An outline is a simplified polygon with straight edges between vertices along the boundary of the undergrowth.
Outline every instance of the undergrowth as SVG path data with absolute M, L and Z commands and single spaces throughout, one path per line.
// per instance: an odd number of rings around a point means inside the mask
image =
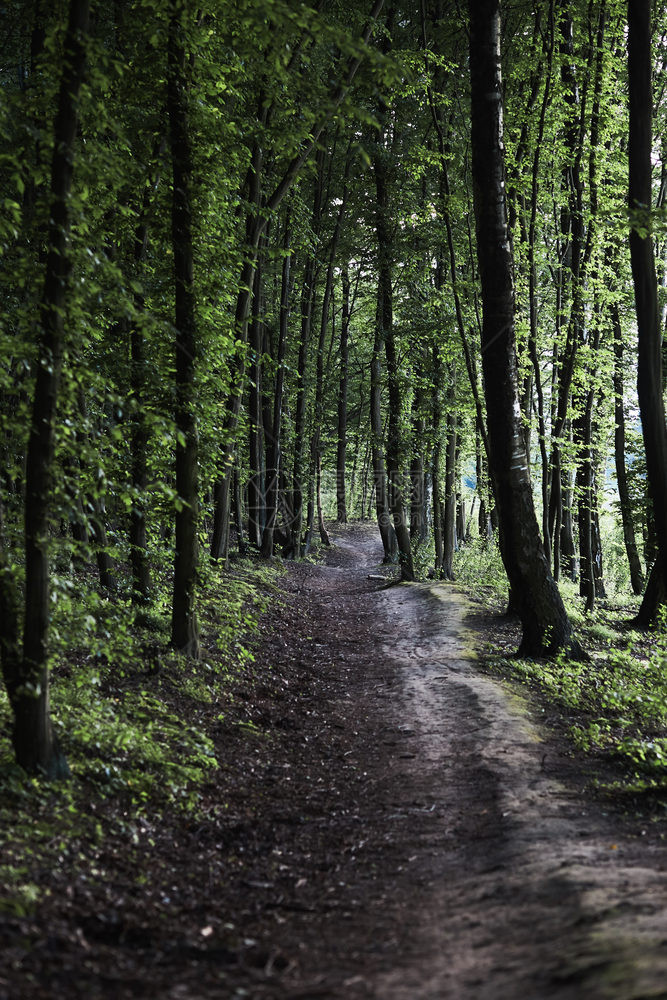
M 573 743 L 579 750 L 604 754 L 619 761 L 622 776 L 613 788 L 618 792 L 651 796 L 659 804 L 667 808 L 667 621 L 663 620 L 649 633 L 634 631 L 629 625 L 637 610 L 637 600 L 620 595 L 599 602 L 595 611 L 587 615 L 575 584 L 565 579 L 560 588 L 568 613 L 580 641 L 590 657 L 589 662 L 575 662 L 562 653 L 552 659 L 528 660 L 517 658 L 514 653 L 518 644 L 518 627 L 512 631 L 511 646 L 504 648 L 500 639 L 486 650 L 485 660 L 490 669 L 530 685 L 558 709 Z M 502 612 L 507 605 L 507 584 L 497 547 L 470 545 L 456 555 L 457 580 L 484 606 L 495 613 Z
M 280 566 L 247 559 L 237 561 L 226 572 L 203 566 L 200 587 L 201 661 L 189 660 L 169 649 L 168 591 L 158 596 L 140 625 L 129 626 L 128 602 L 118 595 L 103 598 L 82 575 L 57 588 L 53 619 L 52 676 L 52 716 L 54 729 L 71 768 L 72 780 L 55 784 L 27 777 L 13 762 L 10 710 L 4 690 L 0 693 L 0 881 L 0 913 L 18 916 L 32 913 L 41 895 L 35 871 L 71 861 L 77 844 L 85 843 L 87 854 L 115 832 L 133 843 L 143 822 L 174 810 L 196 818 L 203 789 L 219 765 L 211 733 L 212 723 L 225 717 L 233 698 L 233 680 L 253 663 L 253 639 L 261 614 L 276 596 Z

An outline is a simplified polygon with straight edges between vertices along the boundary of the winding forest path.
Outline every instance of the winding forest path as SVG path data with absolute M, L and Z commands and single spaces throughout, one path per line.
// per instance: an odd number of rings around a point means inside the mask
M 245 878 L 255 894 L 246 916 L 264 942 L 280 948 L 265 953 L 251 996 L 377 998 L 381 1000 L 597 998 L 620 1000 L 667 996 L 667 848 L 656 832 L 604 811 L 605 803 L 593 798 L 560 743 L 535 727 L 522 701 L 476 668 L 466 600 L 448 585 L 386 586 L 374 577 L 380 552 L 376 533 L 355 527 L 339 532 L 326 566 L 293 567 L 286 580 L 287 615 L 298 634 L 282 638 L 274 669 L 281 672 L 292 658 L 304 681 L 298 708 L 277 722 L 291 734 L 292 759 L 274 762 L 283 796 L 281 809 L 265 818 L 270 828 L 259 832 L 254 879 Z M 265 836 L 274 844 L 259 863 Z
M 280 581 L 283 599 L 266 609 L 254 658 L 232 674 L 219 702 L 196 702 L 199 726 L 206 722 L 220 765 L 197 791 L 197 808 L 134 816 L 123 798 L 91 801 L 104 836 L 89 841 L 75 834 L 66 845 L 55 832 L 55 863 L 28 876 L 43 888 L 39 906 L 23 914 L 0 912 L 0 1000 L 135 1000 L 139 997 L 163 1000 L 539 1000 L 635 1000 L 667 996 L 667 848 L 664 823 L 624 817 L 590 789 L 590 762 L 577 758 L 558 735 L 537 728 L 524 701 L 486 673 L 474 654 L 489 624 L 450 584 L 389 585 L 378 579 L 378 534 L 367 526 L 338 529 L 325 565 L 291 564 Z

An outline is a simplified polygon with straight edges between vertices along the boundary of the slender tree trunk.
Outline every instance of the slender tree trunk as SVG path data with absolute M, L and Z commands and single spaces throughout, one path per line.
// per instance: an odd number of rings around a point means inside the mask
M 288 215 L 285 222 L 283 245 L 284 254 L 282 266 L 278 344 L 276 356 L 276 371 L 271 434 L 267 436 L 266 507 L 266 521 L 262 537 L 261 552 L 266 559 L 273 555 L 275 530 L 278 507 L 278 484 L 281 465 L 281 446 L 283 403 L 285 372 L 285 354 L 289 319 L 291 255 L 288 251 L 290 234 L 290 220 Z
M 577 489 L 577 505 L 580 553 L 580 594 L 585 600 L 585 611 L 592 612 L 595 602 L 595 580 L 593 564 L 593 550 L 592 491 L 593 482 L 592 469 L 592 408 L 594 396 L 594 389 L 588 389 L 585 400 L 580 400 L 578 406 L 573 407 L 576 414 L 573 421 L 574 439 L 578 449 L 576 481 Z
M 435 551 L 434 574 L 436 579 L 442 578 L 444 559 L 443 516 L 443 509 L 441 487 L 442 417 L 442 408 L 440 392 L 441 366 L 437 343 L 432 347 L 433 378 L 432 401 L 432 420 L 434 440 L 432 463 L 432 485 L 433 497 L 432 501 L 433 515 L 434 550 Z
M 487 476 L 484 464 L 485 456 L 482 450 L 479 432 L 477 429 L 476 434 L 476 488 L 479 500 L 478 527 L 480 538 L 485 542 L 491 537 L 491 529 L 489 512 L 487 506 Z
M 562 444 L 567 424 L 572 381 L 579 347 L 583 340 L 584 310 L 582 279 L 582 257 L 584 248 L 583 185 L 581 170 L 582 144 L 580 136 L 582 112 L 574 58 L 573 22 L 567 7 L 561 9 L 561 81 L 565 102 L 569 112 L 564 139 L 568 154 L 566 165 L 563 170 L 562 187 L 567 193 L 567 206 L 561 213 L 561 229 L 563 245 L 567 252 L 561 251 L 562 256 L 568 263 L 559 270 L 559 288 L 561 312 L 565 297 L 566 275 L 569 279 L 570 295 L 570 310 L 566 331 L 566 340 L 562 353 L 557 359 L 557 396 L 556 409 L 552 425 L 552 448 L 549 474 L 552 487 L 549 506 L 548 528 L 554 549 L 554 572 L 557 579 L 561 568 L 556 565 L 556 558 L 562 554 L 562 546 L 555 541 L 558 519 L 564 520 L 561 505 L 563 501 L 562 490 L 563 463 Z
M 13 741 L 17 762 L 30 773 L 43 773 L 52 778 L 67 776 L 69 770 L 52 731 L 48 672 L 49 584 L 48 538 L 56 406 L 65 346 L 64 313 L 71 270 L 69 246 L 70 219 L 68 205 L 72 181 L 80 89 L 84 78 L 89 18 L 89 0 L 71 0 L 64 49 L 63 68 L 54 133 L 54 147 L 51 175 L 51 204 L 44 286 L 41 304 L 37 345 L 38 362 L 26 466 L 25 539 L 26 570 L 23 657 L 21 665 L 3 663 L 3 670 L 14 715 Z
M 632 590 L 635 595 L 641 594 L 644 587 L 644 579 L 636 541 L 628 483 L 625 455 L 626 446 L 625 439 L 624 384 L 623 356 L 624 352 L 623 338 L 618 303 L 612 306 L 611 313 L 614 341 L 614 363 L 615 427 L 614 444 L 615 464 L 625 547 L 629 565 Z
M 387 365 L 389 406 L 386 457 L 389 482 L 389 503 L 398 546 L 402 580 L 415 580 L 409 530 L 406 521 L 402 484 L 400 424 L 401 396 L 395 340 L 393 317 L 392 260 L 392 245 L 389 227 L 389 193 L 384 150 L 380 150 L 374 159 L 377 204 L 376 225 L 378 252 L 378 321 L 381 327 Z
M 443 541 L 443 561 L 441 579 L 454 580 L 453 560 L 456 547 L 456 503 L 455 480 L 457 438 L 457 430 L 458 422 L 452 408 L 454 394 L 452 385 L 450 387 L 448 404 L 449 408 L 446 419 L 446 444 L 444 506 L 442 523 Z M 451 378 L 454 379 L 454 373 L 452 367 Z
M 421 545 L 426 539 L 426 499 L 424 462 L 421 451 L 425 430 L 424 418 L 416 418 L 414 423 L 413 446 L 413 456 L 410 467 L 411 496 L 410 503 L 410 537 Z
M 135 606 L 145 604 L 150 600 L 151 580 L 148 556 L 146 515 L 146 492 L 148 483 L 147 464 L 147 454 L 149 441 L 149 429 L 145 411 L 145 391 L 148 379 L 146 345 L 141 319 L 135 320 L 130 327 L 130 393 L 133 406 L 130 436 L 132 499 L 129 534 L 132 581 L 132 601 Z M 158 160 L 167 144 L 162 136 L 154 149 L 153 166 L 144 189 L 140 211 L 140 219 L 134 236 L 133 259 L 136 271 L 139 272 L 145 259 L 148 245 L 148 216 L 159 180 Z M 139 317 L 143 315 L 145 303 L 143 293 L 137 290 L 134 297 L 135 305 Z
M 534 509 L 520 414 L 515 336 L 512 264 L 506 215 L 501 71 L 500 66 L 500 0 L 469 0 L 471 26 L 470 41 L 472 142 L 472 163 L 478 254 L 483 306 L 482 351 L 491 468 L 501 528 L 501 550 L 511 589 L 518 605 L 523 631 L 520 652 L 525 655 L 542 655 L 564 649 L 575 655 L 583 655 L 572 629 L 546 558 Z
M 593 506 L 592 515 L 592 528 L 591 532 L 592 546 L 592 562 L 595 590 L 595 595 L 597 599 L 605 599 L 607 595 L 604 579 L 602 545 L 600 527 L 597 493 L 596 475 L 594 469 L 593 473 L 592 494 L 592 502 Z
M 292 491 L 292 509 L 291 540 L 288 554 L 295 558 L 299 558 L 301 551 L 301 540 L 303 524 L 303 479 L 304 475 L 308 390 L 308 356 L 310 343 L 315 291 L 314 286 L 315 264 L 311 257 L 306 262 L 301 300 L 301 332 L 297 368 L 297 380 L 295 410 L 294 455 Z
M 397 541 L 389 510 L 387 494 L 387 483 L 385 463 L 382 447 L 384 436 L 383 432 L 381 408 L 381 392 L 382 388 L 380 352 L 382 345 L 382 330 L 379 318 L 379 303 L 378 306 L 378 316 L 376 320 L 375 335 L 370 377 L 370 413 L 372 449 L 372 461 L 374 480 L 376 512 L 378 525 L 383 545 L 383 562 L 393 562 L 397 553 Z
M 316 505 L 318 528 L 322 544 L 329 547 L 331 543 L 324 521 L 321 490 L 322 492 L 322 469 L 321 454 L 318 450 L 316 457 L 316 480 L 315 487 Z
M 348 148 L 343 183 L 343 191 L 331 243 L 323 297 L 319 340 L 317 353 L 314 416 L 314 425 L 311 443 L 311 463 L 315 473 L 315 490 L 320 536 L 323 544 L 329 545 L 330 541 L 321 514 L 321 498 L 320 494 L 321 474 L 321 441 L 324 416 L 324 356 L 327 326 L 330 316 L 334 283 L 334 271 L 338 244 L 346 210 L 348 195 L 348 183 L 351 160 Z M 331 347 L 333 346 L 334 324 L 331 316 L 332 330 Z M 343 319 L 343 325 L 349 321 L 349 315 Z M 347 352 L 347 330 L 345 336 L 345 349 Z M 348 311 L 349 309 L 349 281 L 348 283 Z M 341 416 L 339 396 L 339 423 Z M 343 480 L 343 502 L 344 500 L 344 478 Z M 309 531 L 312 524 L 309 520 Z
M 237 431 L 246 377 L 245 367 L 250 310 L 259 243 L 266 223 L 257 216 L 262 196 L 261 183 L 263 155 L 259 143 L 255 142 L 252 148 L 250 164 L 243 188 L 249 204 L 246 217 L 245 238 L 245 254 L 240 275 L 236 303 L 234 326 L 237 347 L 229 362 L 230 378 L 230 387 L 225 409 L 220 465 L 220 471 L 213 490 L 214 504 L 214 517 L 210 551 L 212 562 L 224 558 L 229 531 L 230 503 L 230 490 Z
M 336 481 L 337 519 L 340 523 L 347 523 L 346 491 L 347 417 L 349 333 L 350 313 L 350 284 L 348 267 L 346 263 L 342 269 L 342 308 L 340 342 L 340 373 L 338 402 Z
M 242 494 L 238 461 L 234 466 L 232 487 L 234 508 L 234 517 L 237 534 L 237 544 L 239 555 L 243 557 L 246 553 L 247 549 L 243 528 Z
M 308 253 L 305 264 L 301 300 L 301 329 L 297 369 L 297 379 L 295 409 L 295 431 L 292 500 L 293 521 L 291 527 L 291 541 L 289 554 L 297 559 L 301 553 L 301 539 L 303 524 L 303 481 L 306 450 L 306 431 L 308 400 L 308 358 L 315 301 L 315 280 L 316 262 L 313 253 Z M 317 170 L 313 201 L 312 224 L 314 233 L 318 235 L 321 221 L 324 175 L 324 154 L 320 151 L 317 156 Z
M 256 548 L 260 546 L 263 531 L 264 499 L 264 488 L 262 464 L 262 422 L 261 413 L 262 377 L 263 322 L 262 317 L 263 277 L 262 256 L 260 252 L 255 271 L 252 304 L 252 314 L 249 326 L 249 342 L 250 354 L 248 423 L 249 421 L 249 466 L 250 474 L 248 482 L 248 536 L 250 545 Z
M 658 307 L 657 284 L 650 213 L 652 204 L 652 114 L 653 100 L 651 71 L 654 63 L 651 40 L 651 0 L 628 0 L 628 74 L 630 107 L 629 126 L 629 204 L 631 215 L 630 247 L 638 330 L 638 394 L 646 456 L 649 489 L 651 494 L 663 588 L 667 590 L 667 431 L 663 399 L 662 338 Z
M 178 433 L 176 449 L 176 479 L 177 505 L 175 521 L 175 551 L 171 641 L 174 647 L 195 658 L 199 656 L 199 636 L 196 615 L 196 590 L 198 551 L 198 439 L 195 378 L 198 346 L 195 313 L 191 195 L 192 156 L 187 107 L 186 55 L 182 40 L 184 4 L 180 0 L 172 0 L 168 44 L 167 100 L 173 173 L 172 236 L 174 255 L 175 302 L 175 422 Z

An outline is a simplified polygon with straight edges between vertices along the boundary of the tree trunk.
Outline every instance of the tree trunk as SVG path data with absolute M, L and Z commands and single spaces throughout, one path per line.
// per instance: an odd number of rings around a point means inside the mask
M 446 443 L 444 505 L 442 526 L 443 538 L 443 560 L 441 578 L 449 580 L 454 580 L 453 561 L 456 545 L 456 510 L 455 477 L 457 437 L 457 420 L 451 408 L 453 401 L 453 389 L 450 387 L 449 400 L 449 411 L 446 418 Z M 455 377 L 452 370 L 451 378 Z
M 501 550 L 510 585 L 516 598 L 523 631 L 520 654 L 534 656 L 566 649 L 571 655 L 583 655 L 572 629 L 547 561 L 534 508 L 520 412 L 514 324 L 513 279 L 506 209 L 503 136 L 502 90 L 500 66 L 500 0 L 468 0 L 471 23 L 470 44 L 472 142 L 472 166 L 478 257 L 482 292 L 482 354 L 491 466 L 501 530 Z
M 397 541 L 388 506 L 386 471 L 382 448 L 384 436 L 383 432 L 381 408 L 381 369 L 380 352 L 382 345 L 382 331 L 379 316 L 376 320 L 373 354 L 371 362 L 370 385 L 370 399 L 371 445 L 377 522 L 383 545 L 383 563 L 395 561 L 397 551 Z
M 234 510 L 234 517 L 237 534 L 237 547 L 240 556 L 245 556 L 247 549 L 243 529 L 243 519 L 240 475 L 239 471 L 238 462 L 234 466 L 232 487 Z
M 301 538 L 303 523 L 303 482 L 306 446 L 306 433 L 308 394 L 308 358 L 315 301 L 315 281 L 316 261 L 313 253 L 309 252 L 305 262 L 301 303 L 301 332 L 299 346 L 295 408 L 294 455 L 293 473 L 291 543 L 288 554 L 297 559 L 301 554 Z M 317 156 L 317 169 L 313 199 L 312 223 L 313 231 L 317 236 L 321 223 L 321 215 L 324 175 L 324 154 L 320 151 Z
M 248 404 L 249 442 L 248 519 L 248 534 L 249 544 L 256 548 L 260 547 L 264 523 L 264 481 L 262 465 L 262 423 L 261 412 L 262 378 L 263 323 L 262 318 L 263 276 L 262 257 L 260 252 L 255 270 L 252 303 L 252 314 L 249 326 L 249 342 L 250 354 Z
M 612 306 L 611 313 L 614 341 L 614 373 L 613 377 L 615 401 L 615 426 L 614 445 L 615 463 L 624 541 L 630 572 L 632 590 L 635 595 L 641 594 L 644 587 L 644 579 L 636 541 L 628 483 L 625 456 L 624 372 L 623 363 L 624 345 L 618 303 Z
M 340 342 L 340 374 L 338 400 L 336 482 L 337 520 L 341 523 L 347 523 L 346 491 L 347 419 L 348 371 L 350 307 L 350 285 L 348 267 L 346 263 L 342 269 L 342 308 Z
M 211 559 L 215 562 L 225 556 L 229 529 L 230 505 L 230 489 L 237 430 L 245 382 L 245 361 L 249 319 L 257 254 L 264 223 L 257 215 L 261 199 L 262 149 L 256 141 L 252 148 L 250 164 L 242 190 L 249 204 L 246 215 L 245 238 L 245 255 L 241 269 L 236 302 L 234 329 L 237 348 L 229 362 L 230 376 L 230 386 L 225 412 L 219 474 L 214 486 L 214 518 L 210 552 Z
M 650 214 L 652 203 L 652 85 L 651 0 L 628 0 L 628 73 L 630 110 L 629 123 L 629 203 L 631 218 L 630 247 L 638 330 L 638 395 L 646 457 L 649 489 L 652 501 L 659 556 L 658 560 L 663 586 L 667 590 L 667 432 L 663 399 L 662 354 L 662 340 L 658 309 L 657 286 Z
M 386 457 L 389 486 L 389 504 L 398 546 L 402 580 L 415 580 L 409 530 L 407 526 L 401 479 L 402 474 L 400 428 L 401 396 L 395 340 L 393 317 L 392 260 L 392 246 L 388 215 L 389 207 L 389 194 L 384 150 L 380 149 L 374 158 L 374 167 L 376 186 L 376 228 L 378 252 L 378 313 L 377 318 L 381 328 L 381 338 L 384 343 L 387 366 L 389 406 Z
M 318 450 L 316 458 L 316 480 L 315 485 L 316 507 L 319 534 L 322 544 L 329 547 L 331 543 L 324 521 L 321 491 L 322 470 L 321 455 Z
M 278 486 L 281 463 L 281 445 L 283 402 L 285 373 L 285 354 L 289 319 L 291 255 L 288 251 L 290 234 L 290 222 L 289 214 L 285 221 L 283 244 L 284 255 L 282 265 L 278 343 L 276 357 L 276 371 L 274 391 L 272 424 L 271 433 L 267 434 L 266 485 L 266 521 L 262 535 L 261 554 L 266 558 L 271 558 L 274 550 L 274 537 L 278 506 Z
M 648 629 L 656 623 L 658 609 L 667 605 L 667 588 L 664 582 L 664 575 L 657 559 L 650 571 L 643 598 L 637 615 L 631 622 L 631 627 L 643 630 Z
M 148 557 L 146 520 L 147 454 L 149 439 L 149 429 L 144 407 L 145 403 L 144 396 L 148 376 L 145 338 L 140 319 L 135 320 L 130 327 L 130 394 L 133 407 L 130 436 L 132 499 L 129 534 L 132 581 L 132 601 L 134 606 L 146 604 L 150 599 L 151 581 Z M 159 178 L 157 162 L 165 147 L 165 140 L 162 136 L 154 149 L 153 166 L 144 189 L 140 211 L 140 219 L 134 235 L 133 258 L 135 268 L 138 272 L 145 260 L 148 244 L 148 216 Z M 139 289 L 133 297 L 138 315 L 144 314 L 144 295 Z
M 585 599 L 585 612 L 591 612 L 595 604 L 595 578 L 593 564 L 593 552 L 592 489 L 593 485 L 592 464 L 592 443 L 591 439 L 592 425 L 592 409 L 594 392 L 592 388 L 587 391 L 585 401 L 580 400 L 578 406 L 574 406 L 575 414 L 573 421 L 574 440 L 578 450 L 576 481 L 577 489 L 577 506 L 580 553 L 580 596 Z
M 198 439 L 195 378 L 198 347 L 195 314 L 191 196 L 192 156 L 187 109 L 186 56 L 182 40 L 183 34 L 182 16 L 184 8 L 181 0 L 173 0 L 170 17 L 168 43 L 167 101 L 173 174 L 172 237 L 174 257 L 175 306 L 175 420 L 178 436 L 176 448 L 176 482 L 177 504 L 175 520 L 175 551 L 171 641 L 174 647 L 195 658 L 199 656 L 199 637 L 195 604 L 198 552 Z
M 574 57 L 573 24 L 568 7 L 561 9 L 561 81 L 565 103 L 569 111 L 564 140 L 568 155 L 562 178 L 562 189 L 567 192 L 567 202 L 561 214 L 561 231 L 563 246 L 560 256 L 565 263 L 559 269 L 559 314 L 563 312 L 567 277 L 570 285 L 570 310 L 566 332 L 566 341 L 560 358 L 556 353 L 557 376 L 556 406 L 552 427 L 552 448 L 549 473 L 552 488 L 549 505 L 548 532 L 554 547 L 554 573 L 558 579 L 560 571 L 555 559 L 564 553 L 556 541 L 559 516 L 563 516 L 561 505 L 563 501 L 562 493 L 563 459 L 562 440 L 566 430 L 571 389 L 578 349 L 583 340 L 584 310 L 582 272 L 582 256 L 584 247 L 583 192 L 584 188 L 581 170 L 582 145 L 580 139 L 581 115 L 585 113 L 585 102 L 580 101 Z
M 18 670 L 3 668 L 14 717 L 13 743 L 18 764 L 30 773 L 43 773 L 52 778 L 67 776 L 68 767 L 53 735 L 49 712 L 50 704 L 48 665 L 49 582 L 48 539 L 56 406 L 65 347 L 64 314 L 71 269 L 69 249 L 70 218 L 68 204 L 72 181 L 80 89 L 84 78 L 89 17 L 89 0 L 71 0 L 64 49 L 63 69 L 54 132 L 54 147 L 51 175 L 51 204 L 44 286 L 41 303 L 37 347 L 38 362 L 26 466 L 25 535 L 26 576 L 23 657 Z
M 442 432 L 441 428 L 442 416 L 442 409 L 440 391 L 441 364 L 438 351 L 438 344 L 432 347 L 433 371 L 432 410 L 432 423 L 434 439 L 432 463 L 432 489 L 433 497 L 432 501 L 433 517 L 434 549 L 434 577 L 439 580 L 442 576 L 444 559 L 443 518 L 443 508 L 441 490 L 441 472 Z

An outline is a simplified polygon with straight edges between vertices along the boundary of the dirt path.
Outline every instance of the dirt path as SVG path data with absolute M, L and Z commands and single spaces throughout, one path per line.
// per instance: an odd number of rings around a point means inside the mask
M 667 996 L 667 849 L 657 833 L 610 814 L 589 793 L 557 741 L 537 731 L 521 701 L 476 669 L 465 600 L 447 585 L 385 586 L 368 576 L 377 572 L 378 546 L 374 535 L 356 528 L 341 535 L 327 567 L 303 567 L 287 584 L 307 614 L 308 630 L 297 653 L 313 682 L 302 707 L 310 724 L 299 732 L 312 782 L 293 772 L 295 796 L 285 803 L 299 834 L 279 849 L 299 858 L 273 912 L 282 914 L 276 934 L 286 969 L 256 988 L 256 996 L 417 998 L 612 998 L 622 1000 Z
M 616 1000 L 667 997 L 667 889 L 665 825 L 622 818 L 588 788 L 583 764 L 558 737 L 537 731 L 523 702 L 486 676 L 472 653 L 484 621 L 470 618 L 465 600 L 449 585 L 388 586 L 375 578 L 380 550 L 375 531 L 354 526 L 339 533 L 326 565 L 292 564 L 283 580 L 284 601 L 265 613 L 259 649 L 218 704 L 211 704 L 208 725 L 221 766 L 199 793 L 199 810 L 133 819 L 109 803 L 100 815 L 106 837 L 94 844 L 73 838 L 49 870 L 30 872 L 44 887 L 38 908 L 24 917 L 0 912 L 0 1000 L 135 1000 L 308 1000 L 547 1000 L 553 998 Z

